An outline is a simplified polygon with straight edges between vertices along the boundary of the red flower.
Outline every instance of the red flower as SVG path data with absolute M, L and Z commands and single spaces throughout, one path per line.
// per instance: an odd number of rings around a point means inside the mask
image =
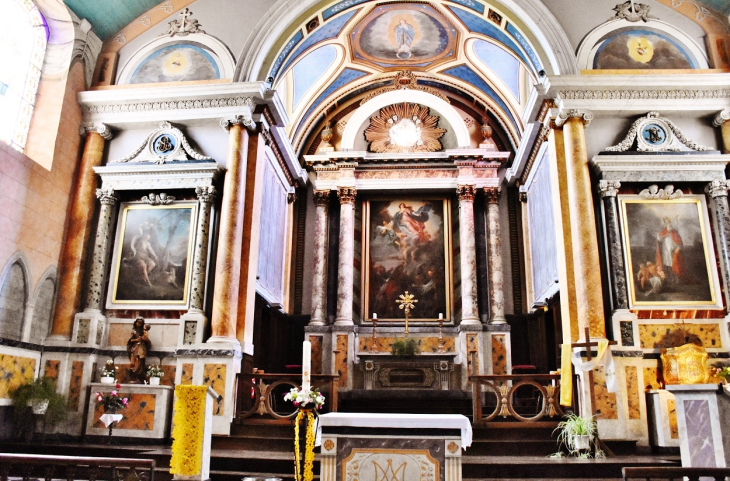
M 118 382 L 115 387 L 117 388 L 115 389 L 120 389 L 121 387 L 121 386 Z

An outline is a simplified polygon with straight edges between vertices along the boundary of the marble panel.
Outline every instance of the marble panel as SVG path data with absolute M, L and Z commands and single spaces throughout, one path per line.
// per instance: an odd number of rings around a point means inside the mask
M 203 383 L 209 386 L 218 394 L 225 397 L 226 391 L 226 364 L 205 364 L 203 376 L 204 376 Z M 225 398 L 219 404 L 217 409 L 213 411 L 218 415 L 223 415 Z
M 672 439 L 679 439 L 679 433 L 677 416 L 676 409 L 676 400 L 670 397 L 667 401 L 667 409 L 669 421 L 670 435 Z
M 373 349 L 373 340 L 371 336 L 361 336 L 358 339 L 358 351 L 364 353 L 378 352 L 385 353 L 391 352 L 393 344 L 397 338 L 395 337 L 376 337 L 375 341 L 376 349 Z M 417 341 L 421 353 L 438 353 L 439 340 L 438 337 L 410 337 Z M 455 339 L 452 337 L 444 337 L 443 339 L 445 352 L 455 352 Z
M 156 400 L 156 394 L 140 394 L 134 393 L 127 396 L 129 400 L 129 406 L 118 412 L 124 416 L 113 429 L 151 431 L 154 427 Z M 99 419 L 104 412 L 103 405 L 97 404 L 95 408 L 93 427 L 99 429 L 104 429 L 104 425 Z M 120 395 L 125 396 L 124 390 L 120 390 Z
M 601 413 L 601 419 L 618 419 L 617 404 L 615 393 L 609 393 L 607 389 L 605 375 L 603 366 L 599 366 L 594 371 L 594 389 L 596 400 L 596 407 Z
M 640 324 L 638 327 L 641 348 L 659 348 L 676 347 L 673 338 L 675 337 L 674 332 L 682 328 L 686 331 L 689 338 L 688 342 L 698 338 L 706 349 L 713 348 L 723 348 L 719 324 L 688 324 Z
M 73 411 L 78 411 L 80 403 L 83 379 L 84 361 L 74 361 L 72 364 L 71 380 L 70 381 L 68 398 L 69 400 L 69 409 Z
M 443 468 L 445 459 L 443 438 L 439 439 L 417 439 L 395 438 L 391 439 L 377 438 L 351 438 L 339 437 L 337 445 L 337 472 L 341 475 L 337 478 L 344 481 L 367 480 L 372 479 L 376 480 L 435 481 L 442 481 L 446 478 Z
M 479 345 L 478 334 L 467 334 L 466 338 L 467 352 L 467 363 L 468 369 L 467 375 L 479 374 Z M 472 361 L 476 361 L 476 366 L 472 366 Z M 473 356 L 472 353 L 476 353 Z
M 636 366 L 626 366 L 625 369 L 626 389 L 628 405 L 628 415 L 629 419 L 641 419 L 640 395 L 639 394 L 640 391 L 638 383 L 638 375 Z
M 88 343 L 89 339 L 90 329 L 90 319 L 80 319 L 78 322 L 78 327 L 77 331 L 76 342 L 80 344 L 84 344 Z
M 492 370 L 494 375 L 504 375 L 508 374 L 507 369 L 507 359 L 506 336 L 502 335 L 494 335 L 492 338 Z
M 311 358 L 312 374 L 322 374 L 323 372 L 322 357 L 323 353 L 322 349 L 323 343 L 323 336 L 311 336 L 308 338 L 311 344 Z
M 704 399 L 683 399 L 684 414 L 687 430 L 687 439 L 692 467 L 716 467 L 716 462 L 712 432 L 712 423 L 709 405 L 708 401 Z
M 129 341 L 131 330 L 131 324 L 110 323 L 108 330 L 108 346 L 126 346 L 128 339 Z
M 654 390 L 663 389 L 659 381 L 659 370 L 657 366 L 652 366 L 648 367 L 646 365 L 643 369 L 644 373 L 644 386 L 646 390 Z
M 182 363 L 182 368 L 180 384 L 183 385 L 188 385 L 192 384 L 193 375 L 194 369 L 194 363 Z
M 186 321 L 184 327 L 183 344 L 189 345 L 190 344 L 194 344 L 196 339 L 197 331 L 197 321 Z
M 163 385 L 173 386 L 176 374 L 176 365 L 161 365 L 160 367 L 164 374 L 160 381 L 160 384 Z
M 56 381 L 58 381 L 60 369 L 60 361 L 56 360 L 46 360 L 45 363 L 43 376 L 54 379 Z
M 335 369 L 340 376 L 338 383 L 339 388 L 347 385 L 348 365 L 347 361 L 348 347 L 348 335 L 344 334 L 338 334 L 336 337 L 336 342 Z
M 633 321 L 619 321 L 621 336 L 621 346 L 634 346 Z
M 0 377 L 0 399 L 9 398 L 9 392 L 15 389 L 22 384 L 33 379 L 35 371 L 36 359 L 4 354 L 0 354 L 0 371 L 2 374 Z

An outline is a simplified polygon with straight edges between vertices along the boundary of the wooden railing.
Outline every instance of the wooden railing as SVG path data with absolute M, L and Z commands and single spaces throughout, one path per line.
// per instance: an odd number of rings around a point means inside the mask
M 0 454 L 0 481 L 8 481 L 8 477 L 21 478 L 25 481 L 36 479 L 43 479 L 47 481 L 63 479 L 68 481 L 81 480 L 95 481 L 99 480 L 120 481 L 154 481 L 155 460 L 97 457 L 57 456 L 22 454 Z
M 469 377 L 472 384 L 473 418 L 473 423 L 485 423 L 494 420 L 498 417 L 506 418 L 511 417 L 522 422 L 537 422 L 545 417 L 558 418 L 564 414 L 559 402 L 560 382 L 560 375 L 539 374 L 527 375 L 473 375 Z
M 723 481 L 727 478 L 730 478 L 730 468 L 706 467 L 627 467 L 622 469 L 623 480 L 640 479 L 648 481 L 653 480 L 671 481 L 675 480 L 680 481 L 687 479 L 690 481 L 698 481 L 702 478 L 712 478 L 718 481 Z
M 270 424 L 289 424 L 296 414 L 296 409 L 291 402 L 284 401 L 284 396 L 292 387 L 300 388 L 301 380 L 301 374 L 270 373 L 238 374 L 238 389 L 236 403 L 236 414 L 234 422 L 238 424 L 255 424 L 259 423 Z M 322 392 L 326 399 L 322 412 L 337 412 L 338 405 L 337 386 L 340 375 L 320 375 L 312 375 L 312 386 Z

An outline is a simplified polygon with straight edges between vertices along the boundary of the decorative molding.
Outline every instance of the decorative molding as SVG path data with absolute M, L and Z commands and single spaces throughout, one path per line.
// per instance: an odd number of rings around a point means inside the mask
M 713 126 L 718 128 L 722 126 L 726 121 L 730 120 L 730 109 L 725 109 L 717 114 L 713 121 Z
M 650 10 L 650 6 L 645 4 L 635 3 L 631 0 L 624 3 L 616 5 L 613 10 L 616 12 L 615 19 L 623 19 L 632 22 L 642 21 L 647 22 L 655 17 L 649 15 Z
M 576 118 L 581 120 L 585 126 L 588 126 L 592 120 L 594 116 L 592 112 L 586 110 L 572 109 L 568 111 L 560 110 L 555 120 L 556 127 L 562 127 L 568 120 L 572 118 Z
M 701 146 L 686 137 L 678 127 L 668 119 L 661 117 L 658 112 L 649 112 L 647 115 L 638 119 L 633 123 L 624 140 L 615 146 L 607 147 L 604 151 L 613 152 L 623 152 L 628 151 L 636 141 L 637 151 L 644 152 L 679 151 L 680 147 L 676 145 L 675 138 L 690 149 L 697 151 L 709 151 L 714 149 Z M 645 132 L 649 138 L 645 138 Z
M 144 163 L 126 164 L 113 164 L 104 166 L 94 167 L 94 171 L 102 178 L 102 188 L 111 188 L 117 191 L 135 190 L 148 191 L 161 191 L 179 189 L 194 189 L 201 186 L 212 186 L 223 173 L 225 169 L 215 162 L 181 162 L 161 165 Z
M 501 188 L 497 187 L 484 187 L 483 190 L 489 204 L 498 204 L 500 199 L 501 192 Z
M 228 132 L 233 125 L 241 125 L 248 129 L 252 131 L 256 129 L 256 124 L 250 115 L 236 115 L 235 117 L 220 120 L 220 126 Z
M 460 202 L 473 202 L 476 192 L 476 185 L 457 185 L 456 192 L 458 198 Z
M 669 200 L 680 198 L 684 196 L 684 193 L 680 190 L 675 191 L 673 185 L 669 184 L 670 185 L 666 185 L 664 189 L 659 189 L 657 185 L 652 185 L 645 189 L 640 192 L 639 196 L 644 199 L 648 199 Z
M 144 196 L 140 199 L 143 203 L 151 205 L 168 205 L 173 203 L 177 198 L 173 196 L 169 196 L 165 193 L 161 193 L 158 195 L 151 192 L 148 196 Z
M 264 140 L 266 146 L 268 146 L 272 151 L 289 185 L 296 188 L 297 184 L 290 170 L 279 146 L 275 140 L 269 127 L 268 127 L 263 124 L 261 126 L 260 133 Z
M 120 101 L 119 103 L 96 105 L 83 105 L 84 114 L 124 113 L 173 110 L 214 109 L 225 107 L 250 107 L 253 102 L 251 97 L 236 96 L 234 97 L 227 97 L 203 99 L 172 100 L 140 102 L 126 102 Z
M 341 204 L 354 204 L 356 198 L 357 192 L 356 187 L 347 187 L 339 186 L 337 193 L 338 197 Z
M 92 84 L 94 71 L 99 54 L 102 48 L 102 42 L 94 32 L 90 23 L 85 19 L 80 19 L 70 10 L 69 10 L 74 28 L 74 37 L 72 57 L 72 62 L 76 59 L 80 59 L 84 67 L 84 74 L 85 84 L 87 88 Z
M 370 119 L 370 124 L 364 133 L 366 139 L 370 142 L 370 151 L 378 153 L 400 153 L 423 152 L 433 152 L 442 150 L 442 145 L 438 139 L 447 131 L 437 127 L 440 117 L 430 115 L 430 109 L 416 104 L 403 103 L 388 106 L 380 110 L 379 115 Z M 402 134 L 412 136 L 412 142 L 409 146 L 398 142 L 396 129 L 400 128 Z
M 313 200 L 316 206 L 328 206 L 330 197 L 330 190 L 318 190 L 314 189 L 313 192 Z
M 99 200 L 101 204 L 108 205 L 115 205 L 119 198 L 116 194 L 113 188 L 109 187 L 101 188 L 96 189 L 96 195 Z
M 417 80 L 411 71 L 405 70 L 404 71 L 398 72 L 394 78 L 392 86 L 384 87 L 375 90 L 366 96 L 360 103 L 361 105 L 375 97 L 384 93 L 399 90 L 420 90 L 435 96 L 447 102 L 450 102 L 448 98 L 437 90 L 426 86 L 421 86 L 417 85 Z
M 81 124 L 79 128 L 79 133 L 82 137 L 88 133 L 93 132 L 99 134 L 103 139 L 108 140 L 112 140 L 112 135 L 111 131 L 107 125 L 103 123 L 86 122 Z
M 721 196 L 728 196 L 728 189 L 730 189 L 730 181 L 726 180 L 721 180 L 719 181 L 713 181 L 708 184 L 705 188 L 705 193 L 709 195 L 713 198 Z
M 212 203 L 215 199 L 217 192 L 215 186 L 200 186 L 195 188 L 196 195 L 198 199 L 201 203 Z
M 689 100 L 712 99 L 723 99 L 730 98 L 730 89 L 725 88 L 709 89 L 694 89 L 688 88 L 686 89 L 613 89 L 589 90 L 562 90 L 557 93 L 556 99 L 561 100 Z
M 598 186 L 598 191 L 599 195 L 603 198 L 608 197 L 616 197 L 617 193 L 621 186 L 620 181 L 614 181 L 600 180 Z
M 186 8 L 179 12 L 181 18 L 178 20 L 173 20 L 168 23 L 168 31 L 161 35 L 167 35 L 171 37 L 176 36 L 186 36 L 190 34 L 194 34 L 198 33 L 202 34 L 206 33 L 201 27 L 197 19 L 189 18 L 193 12 Z
M 160 127 L 149 134 L 145 140 L 135 151 L 121 159 L 113 161 L 110 163 L 145 162 L 154 162 L 158 164 L 162 164 L 172 161 L 185 161 L 193 159 L 196 160 L 213 160 L 211 157 L 205 156 L 192 149 L 182 131 L 166 121 L 160 122 Z
M 534 164 L 535 160 L 544 142 L 547 141 L 550 130 L 550 125 L 547 124 L 542 125 L 530 152 L 520 180 L 522 184 L 525 184 Z

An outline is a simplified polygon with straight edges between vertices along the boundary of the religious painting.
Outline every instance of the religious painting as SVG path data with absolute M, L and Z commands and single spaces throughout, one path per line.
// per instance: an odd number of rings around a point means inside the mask
M 132 74 L 129 84 L 158 83 L 184 81 L 212 80 L 221 78 L 220 71 L 215 54 L 201 44 L 190 42 L 182 42 L 160 48 L 151 53 L 142 61 Z
M 122 203 L 119 217 L 107 306 L 112 309 L 140 308 L 179 309 L 187 307 L 189 294 L 188 292 L 197 203 L 183 201 L 162 205 L 152 205 L 136 203 Z
M 670 200 L 645 199 L 635 195 L 619 195 L 628 284 L 630 309 L 664 309 L 721 308 L 720 290 L 712 241 L 704 196 L 688 195 Z
M 451 309 L 451 260 L 449 207 L 447 198 L 398 198 L 394 199 L 375 199 L 365 202 L 363 238 L 364 259 L 363 294 L 364 318 L 369 320 L 374 312 L 382 322 L 405 320 L 405 315 L 396 302 L 400 295 L 407 291 L 415 296 L 417 302 L 410 315 L 411 321 L 436 321 L 441 313 L 448 322 Z
M 426 66 L 436 61 L 455 55 L 457 32 L 446 18 L 429 5 L 414 3 L 398 3 L 378 6 L 365 17 L 354 29 L 350 36 L 355 60 L 360 59 L 374 63 L 381 67 L 391 67 L 400 68 L 411 65 Z
M 675 39 L 664 33 L 646 29 L 630 29 L 626 30 L 618 30 L 600 42 L 595 54 L 593 62 L 593 69 L 690 69 L 697 68 L 693 59 L 687 52 L 683 45 Z

